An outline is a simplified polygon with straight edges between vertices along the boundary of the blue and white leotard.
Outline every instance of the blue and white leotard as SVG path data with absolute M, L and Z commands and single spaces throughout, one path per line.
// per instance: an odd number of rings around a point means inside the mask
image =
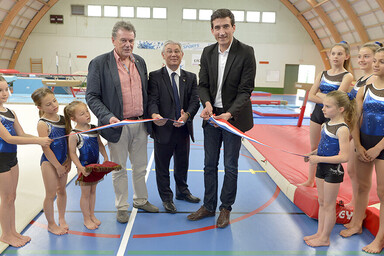
M 48 127 L 49 131 L 48 136 L 50 138 L 55 138 L 60 137 L 66 135 L 65 126 L 65 119 L 62 115 L 58 116 L 60 117 L 59 121 L 54 121 L 43 118 L 42 117 L 39 121 L 45 122 Z M 61 164 L 63 164 L 67 158 L 67 151 L 68 153 L 67 144 L 67 139 L 66 137 L 58 139 L 54 139 L 52 143 L 50 144 L 50 148 L 53 152 L 55 156 L 60 163 Z M 44 154 L 43 154 L 41 158 L 41 163 L 44 161 L 48 161 L 48 160 Z
M 337 90 L 338 90 L 343 79 L 345 75 L 349 73 L 348 71 L 335 75 L 330 75 L 329 76 L 328 71 L 323 71 L 320 82 L 320 86 L 319 87 L 321 93 L 327 94 L 332 91 Z
M 334 125 L 330 125 L 328 120 L 324 125 L 323 125 L 321 133 L 321 139 L 318 146 L 318 150 L 317 155 L 322 156 L 334 156 L 339 154 L 340 149 L 339 144 L 339 140 L 337 136 L 337 132 L 339 128 L 343 126 L 347 126 L 348 128 L 347 124 L 343 123 L 336 124 Z
M 94 164 L 99 162 L 99 153 L 98 136 L 98 132 L 96 131 L 93 131 L 85 133 L 75 135 L 78 137 L 77 149 L 78 147 L 80 154 L 79 159 L 83 167 L 89 164 Z M 82 130 L 73 129 L 72 131 L 76 133 L 81 131 Z M 91 129 L 96 127 L 93 125 L 91 125 Z
M 384 136 L 384 89 L 378 89 L 372 84 L 366 85 L 364 98 L 363 105 L 362 117 L 361 132 L 368 135 L 380 136 Z
M 2 124 L 12 136 L 17 136 L 16 132 L 14 128 L 15 116 L 13 112 L 7 108 L 5 112 L 0 111 L 0 120 Z M 6 142 L 0 137 L 0 152 L 3 153 L 13 153 L 17 152 L 17 145 L 13 144 L 10 144 Z
M 365 86 L 367 81 L 372 75 L 371 75 L 366 78 L 367 79 L 363 79 L 362 80 L 363 76 L 358 79 L 355 84 L 353 88 L 349 93 L 350 97 L 356 98 L 357 93 L 360 88 Z

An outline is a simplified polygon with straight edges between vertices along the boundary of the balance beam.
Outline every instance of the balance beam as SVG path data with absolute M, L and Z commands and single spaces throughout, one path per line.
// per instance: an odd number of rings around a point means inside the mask
M 74 98 L 75 97 L 76 97 L 74 93 L 73 87 L 82 85 L 82 81 L 78 80 L 63 80 L 49 79 L 45 79 L 41 82 L 46 86 L 51 86 L 53 92 L 55 87 L 63 87 L 64 90 L 68 88 L 69 88 Z

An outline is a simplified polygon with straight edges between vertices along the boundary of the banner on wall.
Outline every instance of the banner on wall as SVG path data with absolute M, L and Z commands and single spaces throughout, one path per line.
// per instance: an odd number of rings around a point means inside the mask
M 200 64 L 200 60 L 201 56 L 200 54 L 192 54 L 192 65 L 197 66 L 201 65 Z
M 163 46 L 164 42 L 162 41 L 154 41 L 144 40 L 141 40 L 137 41 L 137 48 L 140 49 L 154 49 L 152 50 L 161 49 Z M 184 51 L 187 50 L 201 51 L 207 46 L 211 45 L 213 43 L 201 43 L 197 42 L 193 43 L 189 42 L 180 42 L 182 46 Z

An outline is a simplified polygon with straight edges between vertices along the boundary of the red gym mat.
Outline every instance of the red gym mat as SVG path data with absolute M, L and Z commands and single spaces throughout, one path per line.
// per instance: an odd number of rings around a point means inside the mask
M 250 95 L 255 96 L 257 96 L 270 97 L 272 94 L 268 92 L 259 91 L 255 91 Z
M 269 162 L 283 177 L 291 185 L 295 186 L 293 201 L 300 209 L 310 217 L 317 218 L 318 210 L 317 192 L 316 188 L 310 188 L 297 185 L 307 180 L 309 162 L 305 163 L 301 157 L 286 153 L 275 149 L 280 149 L 300 154 L 305 154 L 310 151 L 309 132 L 309 127 L 305 126 L 299 127 L 286 125 L 282 126 L 278 125 L 255 125 L 247 134 L 259 141 L 274 148 L 269 148 L 256 143 L 251 142 L 252 146 L 266 159 L 262 160 Z M 344 181 L 341 185 L 337 201 L 340 202 L 349 203 L 352 195 L 352 188 L 349 176 L 345 173 Z M 374 218 L 375 212 L 371 211 L 368 215 L 371 217 L 365 221 L 365 226 L 375 235 L 377 231 L 373 227 L 378 226 L 378 222 L 372 224 L 372 221 L 378 221 L 378 218 Z M 376 193 L 376 182 L 372 182 L 373 186 L 371 190 L 369 201 L 369 205 L 377 204 L 379 200 Z M 342 216 L 345 212 L 338 216 L 339 223 L 346 222 L 346 216 Z M 283 191 L 288 191 L 288 188 L 279 188 Z M 377 179 L 374 171 L 373 180 Z M 344 165 L 345 172 L 347 172 L 347 166 Z M 286 195 L 292 200 L 291 196 Z M 339 212 L 342 208 L 338 207 Z M 373 208 L 370 206 L 368 211 Z
M 287 105 L 287 101 L 285 100 L 258 100 L 251 98 L 251 102 L 252 104 L 263 105 Z
M 299 117 L 300 113 L 266 113 L 255 110 L 253 110 L 253 114 L 254 113 L 260 116 L 277 117 Z M 279 109 L 277 109 L 277 112 L 279 112 Z

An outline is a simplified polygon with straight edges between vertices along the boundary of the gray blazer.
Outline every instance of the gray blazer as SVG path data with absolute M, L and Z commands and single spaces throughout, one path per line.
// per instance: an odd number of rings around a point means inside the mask
M 98 126 L 109 124 L 110 118 L 114 116 L 120 120 L 123 120 L 123 101 L 120 81 L 116 62 L 113 51 L 99 56 L 91 61 L 88 68 L 86 99 L 88 106 L 98 119 Z M 140 75 L 142 86 L 143 105 L 144 113 L 144 118 L 147 118 L 147 93 L 148 81 L 147 68 L 144 59 L 137 55 L 133 54 L 135 58 L 135 64 Z M 118 142 L 120 138 L 122 127 L 102 129 L 100 134 L 108 141 L 114 143 Z

